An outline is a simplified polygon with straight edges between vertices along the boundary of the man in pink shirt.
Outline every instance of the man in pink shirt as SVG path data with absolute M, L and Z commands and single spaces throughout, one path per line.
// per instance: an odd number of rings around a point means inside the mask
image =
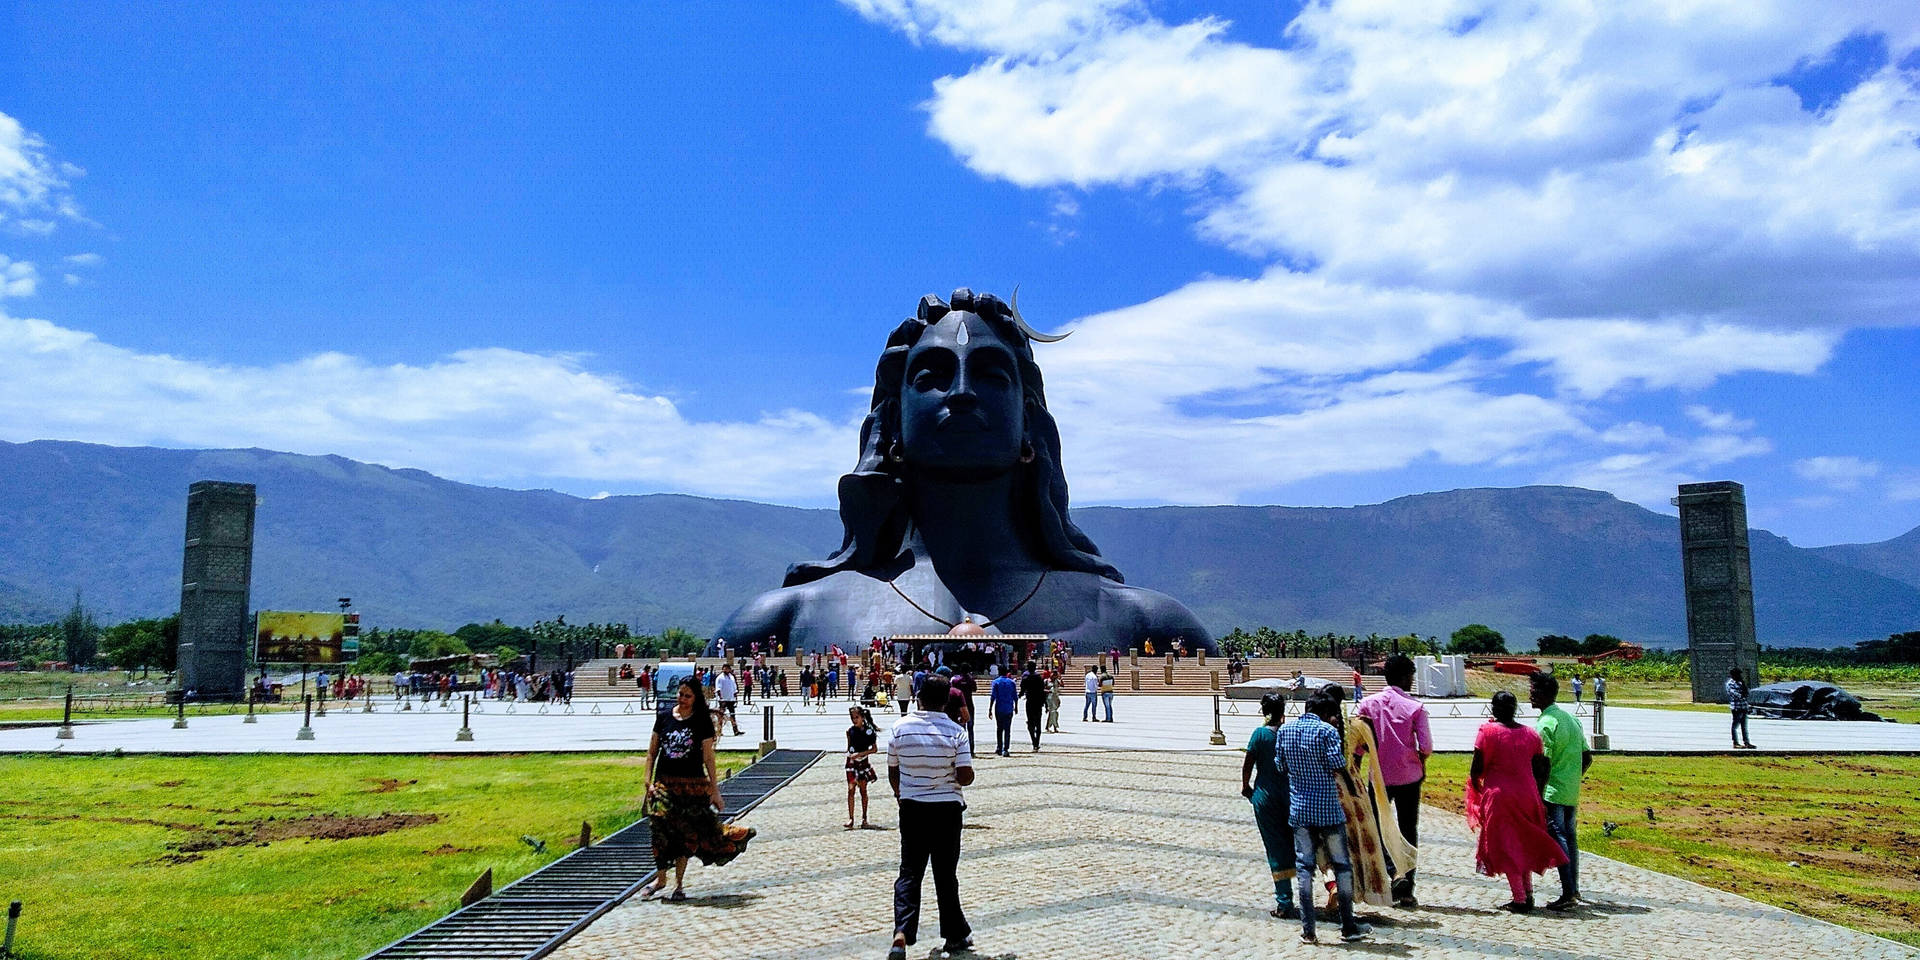
M 1407 693 L 1413 684 L 1414 664 L 1408 656 L 1394 655 L 1386 661 L 1384 672 L 1387 685 L 1383 690 L 1362 700 L 1356 713 L 1370 722 L 1378 747 L 1378 763 L 1404 840 L 1416 847 L 1421 788 L 1425 773 L 1425 760 L 1433 751 L 1428 714 L 1423 704 Z M 1413 890 L 1414 870 L 1409 870 L 1397 880 L 1392 891 L 1397 907 L 1417 906 Z

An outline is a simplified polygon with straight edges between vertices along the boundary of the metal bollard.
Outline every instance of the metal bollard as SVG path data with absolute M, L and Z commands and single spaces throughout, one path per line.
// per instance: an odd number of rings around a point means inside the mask
M 62 723 L 56 734 L 56 739 L 69 740 L 74 738 L 71 722 L 73 695 L 72 685 L 70 684 L 65 695 Z
M 1226 740 L 1221 724 L 1219 701 L 1220 702 L 1219 694 L 1213 694 L 1212 699 L 1213 719 L 1214 727 L 1209 739 L 1210 745 L 1226 745 Z
M 172 726 L 172 729 L 185 729 L 189 726 L 184 715 L 185 697 L 184 689 L 177 704 L 177 714 L 176 719 Z
M 312 709 L 312 694 L 303 695 L 303 725 L 295 736 L 297 741 L 310 741 L 315 739 L 314 732 L 311 727 Z
M 247 704 L 248 711 L 243 721 L 244 724 L 257 724 L 257 719 L 255 715 L 255 699 L 253 691 L 249 689 Z
M 10 902 L 8 910 L 4 939 L 0 944 L 0 957 L 13 957 L 13 952 L 12 948 L 15 937 L 17 922 L 22 910 L 22 901 L 16 900 Z
M 773 707 L 770 705 L 763 707 L 763 738 L 758 750 L 758 756 L 763 758 L 777 748 L 774 733 Z
M 456 734 L 456 742 L 471 742 L 474 738 L 470 728 L 469 717 L 472 696 L 462 696 L 462 726 Z
M 1604 698 L 1596 697 L 1593 703 L 1594 731 L 1592 738 L 1592 750 L 1597 751 L 1610 751 L 1610 737 L 1604 732 Z

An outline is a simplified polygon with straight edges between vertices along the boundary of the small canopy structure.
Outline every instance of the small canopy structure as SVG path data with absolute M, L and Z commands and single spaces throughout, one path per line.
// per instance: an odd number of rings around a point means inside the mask
M 1332 681 L 1318 677 L 1304 676 L 1297 678 L 1268 677 L 1249 680 L 1226 687 L 1225 694 L 1229 700 L 1259 700 L 1267 694 L 1277 692 L 1289 694 L 1295 699 L 1302 699 L 1318 688 L 1334 685 Z

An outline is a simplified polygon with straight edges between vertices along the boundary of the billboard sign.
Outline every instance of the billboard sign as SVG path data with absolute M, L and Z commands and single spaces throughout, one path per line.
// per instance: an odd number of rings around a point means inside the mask
M 256 618 L 256 656 L 259 663 L 303 663 L 318 664 L 344 662 L 352 658 L 351 653 L 343 648 L 345 617 L 340 613 L 276 611 L 259 611 Z

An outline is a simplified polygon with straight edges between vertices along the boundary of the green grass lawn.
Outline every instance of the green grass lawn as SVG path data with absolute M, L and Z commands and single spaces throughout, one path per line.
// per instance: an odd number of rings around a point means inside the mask
M 143 958 L 340 960 L 359 956 L 453 910 L 461 893 L 484 869 L 493 868 L 496 888 L 571 851 L 583 820 L 601 837 L 637 818 L 642 757 L 626 754 L 465 756 L 0 756 L 0 899 L 25 901 L 15 955 L 23 960 L 129 960 Z M 729 753 L 721 761 L 730 770 L 746 765 L 752 755 Z M 546 852 L 537 854 L 520 836 L 545 840 Z
M 1692 702 L 1691 688 L 1686 682 L 1629 680 L 1621 679 L 1608 682 L 1608 702 L 1612 705 L 1725 713 L 1727 708 L 1721 704 L 1697 704 Z M 1839 686 L 1861 699 L 1864 709 L 1903 723 L 1920 723 L 1920 684 L 1889 682 L 1839 683 Z M 1475 670 L 1467 672 L 1469 694 L 1482 699 L 1501 689 L 1513 691 L 1524 706 L 1528 692 L 1527 677 Z M 1563 680 L 1562 700 L 1571 701 L 1571 692 Z
M 1598 757 L 1581 791 L 1580 840 L 1582 850 L 1677 876 L 1920 947 L 1920 756 L 1771 757 L 1602 756 Z M 1433 757 L 1424 794 L 1427 803 L 1459 811 L 1469 756 L 1454 754 Z M 1620 825 L 1610 839 L 1603 834 L 1606 820 Z

